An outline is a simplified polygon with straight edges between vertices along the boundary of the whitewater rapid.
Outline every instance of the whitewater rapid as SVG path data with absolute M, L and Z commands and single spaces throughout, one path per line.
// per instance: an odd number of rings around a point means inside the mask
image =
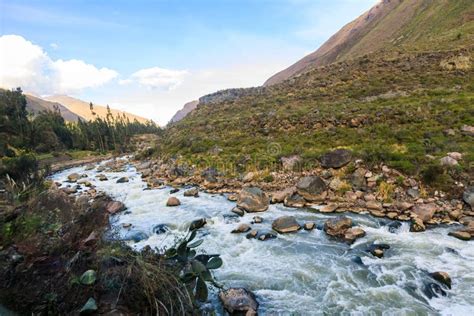
M 292 234 L 280 235 L 275 239 L 264 241 L 245 238 L 245 234 L 233 234 L 229 232 L 240 223 L 251 223 L 253 216 L 258 215 L 264 218 L 263 224 L 251 224 L 253 229 L 271 231 L 272 220 L 282 215 L 293 215 L 301 224 L 311 220 L 321 227 L 325 220 L 341 214 L 322 214 L 313 209 L 294 209 L 272 204 L 267 212 L 236 217 L 230 211 L 235 204 L 222 195 L 200 192 L 198 197 L 183 197 L 184 189 L 170 195 L 170 188 L 146 190 L 146 184 L 131 165 L 123 172 L 101 172 L 108 177 L 108 181 L 98 181 L 95 177 L 99 172 L 79 167 L 63 171 L 52 176 L 52 180 L 59 182 L 64 186 L 73 185 L 65 182 L 70 173 L 87 174 L 88 179 L 96 188 L 125 203 L 127 210 L 111 218 L 111 223 L 121 237 L 130 234 L 130 230 L 122 228 L 122 224 L 132 224 L 131 230 L 146 233 L 148 238 L 137 243 L 129 242 L 133 248 L 140 249 L 147 245 L 160 249 L 172 245 L 178 237 L 185 235 L 190 222 L 199 218 L 208 218 L 208 223 L 199 233 L 204 242 L 197 250 L 203 253 L 220 254 L 224 264 L 214 274 L 218 281 L 228 287 L 242 286 L 254 292 L 260 304 L 259 315 L 316 315 L 320 314 L 373 315 L 474 315 L 474 243 L 459 240 L 446 235 L 453 227 L 438 227 L 419 233 L 410 233 L 408 224 L 404 223 L 394 233 L 390 232 L 387 225 L 390 221 L 365 215 L 345 214 L 366 231 L 366 236 L 350 246 L 329 238 L 322 230 L 304 231 Z M 429 280 L 427 273 L 436 271 L 447 271 L 453 280 L 452 290 L 447 290 L 447 296 L 428 299 L 422 291 L 424 284 Z M 382 259 L 375 258 L 364 250 L 372 243 L 385 243 L 391 246 Z M 177 196 L 182 204 L 177 207 L 165 207 L 166 202 L 169 196 Z M 153 226 L 164 224 L 170 229 L 166 234 L 153 234 Z M 215 289 L 210 302 L 218 308 L 217 312 L 222 314 L 222 308 L 218 304 Z M 117 179 L 125 176 L 129 178 L 129 183 L 116 183 Z M 361 258 L 363 264 L 356 261 L 357 256 Z

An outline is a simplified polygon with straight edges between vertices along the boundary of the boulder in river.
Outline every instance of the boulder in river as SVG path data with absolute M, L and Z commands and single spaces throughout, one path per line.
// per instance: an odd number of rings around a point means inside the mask
M 366 234 L 366 233 L 362 228 L 358 227 L 352 227 L 348 229 L 347 229 L 345 233 L 344 234 L 344 240 L 350 243 L 353 243 L 356 239 L 364 237 Z
M 118 183 L 125 183 L 129 182 L 129 178 L 125 176 L 120 178 L 115 182 Z
M 275 191 L 271 193 L 271 201 L 269 201 L 273 204 L 279 203 L 283 203 L 287 197 L 293 194 L 295 190 L 295 188 L 293 187 L 279 191 Z
M 452 281 L 448 273 L 446 272 L 441 271 L 437 271 L 437 272 L 430 273 L 430 276 L 437 281 L 444 285 L 450 289 L 451 289 L 452 285 Z
M 267 241 L 265 240 L 275 239 L 277 236 L 271 232 L 261 232 L 260 234 L 259 232 L 257 239 L 261 241 Z
M 308 201 L 318 201 L 322 199 L 325 192 L 327 188 L 326 183 L 318 176 L 307 176 L 300 179 L 297 184 L 296 189 L 298 194 Z
M 243 233 L 247 232 L 251 230 L 251 227 L 247 224 L 243 223 L 241 224 L 237 227 L 230 232 L 232 233 Z
M 200 218 L 202 219 L 198 219 L 191 222 L 189 229 L 190 231 L 199 229 L 206 225 L 207 221 L 205 218 Z
M 106 181 L 108 180 L 107 176 L 106 176 L 103 174 L 99 174 L 95 176 L 97 177 L 96 178 L 100 181 Z
M 421 232 L 426 230 L 426 228 L 423 222 L 423 220 L 417 217 L 415 217 L 412 221 L 410 228 L 410 231 L 413 232 Z
M 185 191 L 183 195 L 187 197 L 197 197 L 199 196 L 199 192 L 198 188 L 195 187 Z
M 81 176 L 77 173 L 71 173 L 73 174 L 69 174 L 67 177 L 68 182 L 73 182 L 71 183 L 77 182 L 80 177 Z
M 232 212 L 240 216 L 244 216 L 245 215 L 245 211 L 237 206 L 236 206 L 232 208 L 231 212 Z
M 256 230 L 251 230 L 248 234 L 247 232 L 246 238 L 249 239 L 256 238 L 258 235 L 258 231 Z
M 262 212 L 267 210 L 269 205 L 269 199 L 267 195 L 259 188 L 255 187 L 244 187 L 239 194 L 237 202 L 237 206 L 247 212 Z
M 256 224 L 261 223 L 263 222 L 263 218 L 260 216 L 254 216 L 252 222 L 252 223 Z
M 254 294 L 250 291 L 244 288 L 230 288 L 226 290 L 222 290 L 219 294 L 219 298 L 225 310 L 231 315 L 247 315 L 245 316 L 257 315 L 257 311 L 259 305 Z
M 272 224 L 272 229 L 278 232 L 279 233 L 289 233 L 298 231 L 301 227 L 294 217 L 292 216 L 283 216 L 274 220 Z
M 330 219 L 325 222 L 324 227 L 324 231 L 329 235 L 335 237 L 344 238 L 344 236 L 347 230 L 352 227 L 352 221 L 351 219 L 344 216 L 340 216 L 340 217 Z
M 111 201 L 106 204 L 105 208 L 108 213 L 113 214 L 123 211 L 125 208 L 125 204 L 119 201 Z
M 177 198 L 173 196 L 171 197 L 169 197 L 167 201 L 166 206 L 172 207 L 177 206 L 179 206 L 181 204 L 178 198 Z
M 321 165 L 324 168 L 340 168 L 346 165 L 350 162 L 352 158 L 352 152 L 346 149 L 338 149 L 333 151 L 332 151 L 322 155 L 320 159 Z
M 305 231 L 306 230 L 309 231 L 313 230 L 316 226 L 317 225 L 313 222 L 306 222 L 303 227 Z
M 460 230 L 456 230 L 458 231 L 453 231 L 448 233 L 448 235 L 454 237 L 458 239 L 467 241 L 471 240 L 472 237 L 470 233 L 466 231 Z

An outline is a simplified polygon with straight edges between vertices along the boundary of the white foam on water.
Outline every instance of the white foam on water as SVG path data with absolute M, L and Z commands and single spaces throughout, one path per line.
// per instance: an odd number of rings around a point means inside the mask
M 87 179 L 100 190 L 125 203 L 127 211 L 112 218 L 111 223 L 118 231 L 120 236 L 125 236 L 127 230 L 122 228 L 123 223 L 133 224 L 132 230 L 144 232 L 150 238 L 129 245 L 139 250 L 147 245 L 161 249 L 173 245 L 177 237 L 185 235 L 190 222 L 199 218 L 207 218 L 208 223 L 198 234 L 205 241 L 197 250 L 210 254 L 220 254 L 225 264 L 213 273 L 219 282 L 229 286 L 242 286 L 254 291 L 260 303 L 260 314 L 290 314 L 307 315 L 330 314 L 359 315 L 474 315 L 474 244 L 446 236 L 451 228 L 439 227 L 420 233 L 409 233 L 409 225 L 405 222 L 394 234 L 380 223 L 386 221 L 365 215 L 345 214 L 366 231 L 367 235 L 350 246 L 332 239 L 320 230 L 300 231 L 294 234 L 278 235 L 277 239 L 262 241 L 245 238 L 245 234 L 233 234 L 229 233 L 240 223 L 251 223 L 253 216 L 258 215 L 264 218 L 264 223 L 251 225 L 253 229 L 271 231 L 272 220 L 282 215 L 294 215 L 300 223 L 311 221 L 321 224 L 327 219 L 341 214 L 322 214 L 310 209 L 306 210 L 287 208 L 281 205 L 271 205 L 268 211 L 257 214 L 247 214 L 243 217 L 229 218 L 223 215 L 233 215 L 230 211 L 235 204 L 221 195 L 201 193 L 199 198 L 183 196 L 184 188 L 172 195 L 178 197 L 182 204 L 177 207 L 165 207 L 166 202 L 170 194 L 170 188 L 145 190 L 146 185 L 134 168 L 130 167 L 125 172 L 102 172 L 108 177 L 108 181 L 99 181 L 94 177 L 99 173 L 95 170 L 85 171 L 83 166 L 55 174 L 51 179 L 66 184 L 67 175 L 76 172 L 89 175 Z M 428 280 L 427 272 L 447 271 L 453 280 L 453 289 L 447 291 L 447 296 L 429 299 L 422 292 L 423 284 Z M 382 259 L 373 257 L 365 251 L 370 243 L 385 243 L 391 246 Z M 170 230 L 162 234 L 153 234 L 153 227 L 158 224 L 166 224 Z M 117 185 L 116 180 L 124 176 L 129 176 L 130 182 Z M 364 265 L 359 265 L 351 260 L 356 256 L 360 256 Z M 216 302 L 215 294 L 211 301 Z

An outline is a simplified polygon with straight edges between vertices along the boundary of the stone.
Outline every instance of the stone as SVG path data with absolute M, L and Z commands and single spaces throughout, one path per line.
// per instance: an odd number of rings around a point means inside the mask
M 84 170 L 86 171 L 90 171 L 94 169 L 95 169 L 95 165 L 91 164 L 87 165 L 86 165 Z
M 306 230 L 309 231 L 313 230 L 316 226 L 317 225 L 313 222 L 306 222 L 303 227 L 305 231 Z
M 352 157 L 352 155 L 351 151 L 344 149 L 339 149 L 323 154 L 320 159 L 321 165 L 324 168 L 340 168 L 346 165 L 351 161 Z
M 181 203 L 179 199 L 173 196 L 171 197 L 169 197 L 167 201 L 166 206 L 171 207 L 179 206 Z
M 253 181 L 257 176 L 259 174 L 256 172 L 248 172 L 242 179 L 242 181 L 246 183 L 249 182 Z
M 125 183 L 129 182 L 129 178 L 127 177 L 123 177 L 119 178 L 116 182 L 117 183 Z
M 420 194 L 418 189 L 413 188 L 409 188 L 407 191 L 407 195 L 414 199 L 415 199 L 419 198 Z
M 448 156 L 447 156 L 440 159 L 440 163 L 442 166 L 451 167 L 458 165 L 458 161 L 457 160 L 452 158 Z
M 362 168 L 357 168 L 354 172 L 351 177 L 351 183 L 354 190 L 366 191 L 367 187 L 367 181 L 365 177 L 366 170 Z
M 457 161 L 462 160 L 463 155 L 461 153 L 457 152 L 450 152 L 446 154 L 448 155 L 446 156 L 450 156 L 449 157 L 456 160 Z
M 95 176 L 97 177 L 96 178 L 100 181 L 106 181 L 109 179 L 103 174 L 99 174 Z
M 279 203 L 283 203 L 287 197 L 291 195 L 295 192 L 295 188 L 289 188 L 279 191 L 272 192 L 270 195 L 271 195 L 270 203 L 274 204 Z
M 278 237 L 274 234 L 270 232 L 262 232 L 261 234 L 260 232 L 257 238 L 257 239 L 261 241 L 264 241 L 277 238 Z
M 352 227 L 352 221 L 351 219 L 344 216 L 340 216 L 342 217 L 333 218 L 326 221 L 324 225 L 324 231 L 329 235 L 335 237 L 339 237 L 343 238 L 347 230 Z
M 463 194 L 463 200 L 470 206 L 473 211 L 474 209 L 474 186 L 467 187 Z
M 410 227 L 410 231 L 413 232 L 421 232 L 426 230 L 426 228 L 424 224 L 423 220 L 417 217 L 413 219 Z
M 258 235 L 258 231 L 256 230 L 251 230 L 250 232 L 246 234 L 246 238 L 249 239 L 253 239 L 257 237 Z
M 125 206 L 122 202 L 118 201 L 111 201 L 106 204 L 105 209 L 108 213 L 113 214 L 115 214 L 124 210 L 125 210 Z
M 298 231 L 301 227 L 294 217 L 292 216 L 283 216 L 274 220 L 272 224 L 272 229 L 278 232 L 279 233 L 289 233 Z
M 382 258 L 384 254 L 384 251 L 381 249 L 374 249 L 372 253 L 375 257 Z
M 231 233 L 243 233 L 247 232 L 251 230 L 251 227 L 247 224 L 241 223 L 243 224 L 241 224 L 236 228 L 231 231 Z
M 337 191 L 340 190 L 343 186 L 344 188 L 345 182 L 340 180 L 338 177 L 334 177 L 330 182 L 329 184 L 329 188 L 334 191 Z
M 401 201 L 397 201 L 396 203 L 395 201 L 394 207 L 399 210 L 404 211 L 405 211 L 412 208 L 413 206 L 413 204 L 408 202 Z
M 245 215 L 245 211 L 237 206 L 235 208 L 234 206 L 231 210 L 231 212 L 232 212 L 240 216 L 244 216 Z
M 368 247 L 367 251 L 371 253 L 374 256 L 380 258 L 382 258 L 384 255 L 385 250 L 390 249 L 390 246 L 387 244 L 372 244 Z
M 370 210 L 382 210 L 382 203 L 379 202 L 374 200 L 371 200 L 366 202 L 366 208 L 368 208 Z
M 338 208 L 338 205 L 336 204 L 327 204 L 329 205 L 324 205 L 317 210 L 322 213 L 331 213 L 335 212 Z
M 468 136 L 474 136 L 474 126 L 464 125 L 461 128 L 461 133 Z
M 366 233 L 362 228 L 358 227 L 352 227 L 348 229 L 347 229 L 344 234 L 344 240 L 350 243 L 352 243 L 357 239 L 364 237 L 366 234 Z
M 259 305 L 254 294 L 248 290 L 244 288 L 229 288 L 228 290 L 222 290 L 219 294 L 219 298 L 225 310 L 231 315 L 243 315 L 250 316 L 257 315 L 257 311 Z
M 190 225 L 189 229 L 190 231 L 199 229 L 206 225 L 207 224 L 207 220 L 204 218 L 200 218 L 202 219 L 198 219 L 191 222 Z
M 320 177 L 316 176 L 308 176 L 300 179 L 297 184 L 296 189 L 298 194 L 308 201 L 317 201 L 321 200 L 321 196 L 327 190 L 326 184 Z
M 212 167 L 210 168 L 208 168 L 201 173 L 201 176 L 208 182 L 212 182 L 210 183 L 217 182 L 218 170 Z
M 237 206 L 247 212 L 262 212 L 267 210 L 269 205 L 269 199 L 265 193 L 259 188 L 255 187 L 244 187 L 239 194 L 237 202 Z
M 238 198 L 236 194 L 231 194 L 227 196 L 227 200 L 234 202 L 237 201 Z
M 292 155 L 294 156 L 285 157 L 281 157 L 281 159 L 280 159 L 282 164 L 283 170 L 290 171 L 295 171 L 300 170 L 302 166 L 301 165 L 302 161 L 301 157 L 297 155 Z
M 432 203 L 428 203 L 430 204 L 418 204 L 413 207 L 412 212 L 412 213 L 416 214 L 418 218 L 419 218 L 425 223 L 426 223 L 432 219 L 437 209 L 437 208 L 436 204 Z
M 73 173 L 67 176 L 68 183 L 69 182 L 73 182 L 71 183 L 77 182 L 80 177 L 81 176 L 77 173 Z
M 454 237 L 458 239 L 467 241 L 471 240 L 472 237 L 470 233 L 465 231 L 459 230 L 457 231 L 453 231 L 448 233 L 448 235 Z
M 199 192 L 198 188 L 195 187 L 185 191 L 183 195 L 187 197 L 197 197 L 199 196 Z
M 301 208 L 305 207 L 307 203 L 305 199 L 303 197 L 296 193 L 293 193 L 285 198 L 284 203 L 285 206 L 295 208 Z
M 437 272 L 430 273 L 430 276 L 437 281 L 444 285 L 450 289 L 452 288 L 452 281 L 448 273 L 446 272 L 441 271 L 437 271 Z
M 150 176 L 151 176 L 152 172 L 152 170 L 150 169 L 145 169 L 141 171 L 141 174 L 142 178 L 146 178 Z
M 252 223 L 261 223 L 263 222 L 263 218 L 259 216 L 254 216 L 253 219 Z

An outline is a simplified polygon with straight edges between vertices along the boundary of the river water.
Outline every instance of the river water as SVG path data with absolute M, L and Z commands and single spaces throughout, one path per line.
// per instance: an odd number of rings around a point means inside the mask
M 132 247 L 139 249 L 147 245 L 161 249 L 174 243 L 176 238 L 185 234 L 191 221 L 203 217 L 208 219 L 208 223 L 199 233 L 204 242 L 197 250 L 209 254 L 220 254 L 224 264 L 214 274 L 218 281 L 226 286 L 240 286 L 248 288 L 255 293 L 260 304 L 259 313 L 263 315 L 437 315 L 474 315 L 474 242 L 461 241 L 446 235 L 453 227 L 437 227 L 421 233 L 409 233 L 409 224 L 403 223 L 401 227 L 391 232 L 387 225 L 390 221 L 365 215 L 345 214 L 367 232 L 366 236 L 350 246 L 329 238 L 322 230 L 304 231 L 292 234 L 280 235 L 275 239 L 264 241 L 245 238 L 245 234 L 233 234 L 229 233 L 240 223 L 251 223 L 254 214 L 247 214 L 243 217 L 232 217 L 230 211 L 235 204 L 227 200 L 225 196 L 200 192 L 200 197 L 183 197 L 183 189 L 172 195 L 178 197 L 182 204 L 177 207 L 165 207 L 171 188 L 145 190 L 146 184 L 133 167 L 129 166 L 125 172 L 103 172 L 108 177 L 108 181 L 97 181 L 95 177 L 98 172 L 94 170 L 87 171 L 82 167 L 74 168 L 55 174 L 51 179 L 63 183 L 69 174 L 75 172 L 88 175 L 88 180 L 100 190 L 125 203 L 128 211 L 115 216 L 110 220 L 121 236 L 129 236 L 130 230 L 122 228 L 122 223 L 132 223 L 131 230 L 143 232 L 150 237 L 137 243 L 129 242 Z M 326 219 L 336 216 L 318 213 L 315 209 L 294 209 L 272 204 L 267 212 L 257 214 L 265 219 L 262 224 L 251 224 L 254 229 L 271 231 L 272 220 L 282 215 L 293 215 L 301 223 L 314 220 L 320 227 Z M 452 290 L 447 290 L 447 295 L 429 299 L 422 290 L 429 281 L 427 272 L 447 271 L 453 280 Z M 383 243 L 391 245 L 382 259 L 376 258 L 365 251 L 371 243 Z M 170 230 L 163 234 L 153 234 L 153 226 L 164 223 Z M 217 292 L 212 292 L 211 302 L 217 306 L 219 313 L 223 313 L 216 300 Z M 130 177 L 128 183 L 117 184 L 115 180 L 124 176 Z M 357 262 L 356 257 L 361 257 L 362 261 Z

